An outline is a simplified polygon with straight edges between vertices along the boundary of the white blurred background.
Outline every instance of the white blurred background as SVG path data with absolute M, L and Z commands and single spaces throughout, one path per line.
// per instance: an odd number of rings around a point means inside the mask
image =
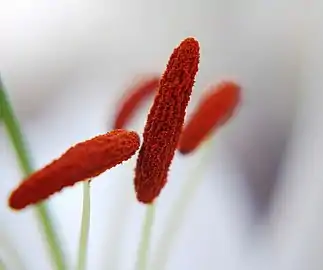
M 297 0 L 246 1 L 230 0 L 163 0 L 150 1 L 144 0 L 80 0 L 34 1 L 0 0 L 0 72 L 28 140 L 37 169 L 62 153 L 72 144 L 109 130 L 120 98 L 135 77 L 148 73 L 162 72 L 173 49 L 184 37 L 193 36 L 199 40 L 201 47 L 200 69 L 188 114 L 192 110 L 207 86 L 223 79 L 235 79 L 243 88 L 243 101 L 237 117 L 215 135 L 212 158 L 204 161 L 205 179 L 184 220 L 184 225 L 179 231 L 167 269 L 207 270 L 211 269 L 236 270 L 271 269 L 294 270 L 321 269 L 323 239 L 321 231 L 323 221 L 322 214 L 323 170 L 322 161 L 323 138 L 321 101 L 323 97 L 321 72 L 323 68 L 322 1 Z M 125 164 L 101 176 L 92 185 L 92 212 L 88 269 L 127 270 L 133 269 L 143 214 L 142 206 L 135 202 L 132 186 L 135 158 Z M 4 129 L 0 126 L 0 258 L 13 270 L 24 269 L 11 259 L 10 243 L 17 252 L 28 269 L 51 269 L 49 259 L 33 211 L 29 209 L 20 213 L 11 213 L 7 206 L 7 196 L 22 178 Z M 78 185 L 55 196 L 50 200 L 71 266 L 75 263 L 81 212 L 82 186 Z M 165 224 L 165 218 L 184 182 L 188 180 L 203 153 L 199 151 L 189 157 L 176 156 L 170 173 L 169 182 L 159 201 L 154 237 L 157 238 Z M 142 132 L 149 103 L 129 128 Z

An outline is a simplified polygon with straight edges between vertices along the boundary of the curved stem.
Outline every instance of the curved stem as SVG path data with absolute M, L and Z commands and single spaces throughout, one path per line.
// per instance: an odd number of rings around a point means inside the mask
M 179 196 L 173 205 L 167 221 L 165 229 L 161 235 L 156 248 L 151 266 L 151 269 L 157 270 L 161 270 L 165 269 L 171 250 L 172 245 L 176 238 L 176 234 L 182 224 L 182 222 L 188 208 L 203 180 L 202 176 L 203 172 L 202 170 L 205 163 L 202 157 L 202 162 L 198 166 L 191 175 L 191 178 L 186 180 Z M 210 148 L 210 139 L 203 146 L 203 151 L 205 148 L 206 154 Z
M 31 163 L 28 153 L 19 124 L 9 100 L 6 95 L 5 91 L 0 78 L 0 105 L 1 113 L 6 129 L 15 151 L 21 169 L 25 177 L 32 173 L 33 169 Z M 55 264 L 57 270 L 62 270 L 66 269 L 66 266 L 63 254 L 59 244 L 59 239 L 56 232 L 52 221 L 52 217 L 46 203 L 43 203 L 36 206 L 36 213 L 43 228 L 44 234 L 46 238 L 53 263 Z
M 142 234 L 138 249 L 137 257 L 136 270 L 145 270 L 147 269 L 149 253 L 150 251 L 150 246 L 152 230 L 153 225 L 154 221 L 155 211 L 155 204 L 150 204 L 146 206 L 146 212 L 144 221 Z
M 83 205 L 82 216 L 81 231 L 80 235 L 79 244 L 78 259 L 77 270 L 85 270 L 86 268 L 86 262 L 88 242 L 89 235 L 90 221 L 90 182 L 86 180 L 83 184 Z

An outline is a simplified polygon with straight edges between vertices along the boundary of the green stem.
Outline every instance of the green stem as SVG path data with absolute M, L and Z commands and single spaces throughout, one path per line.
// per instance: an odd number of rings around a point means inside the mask
M 0 258 L 0 270 L 6 270 L 6 268 L 4 264 L 1 260 Z
M 82 217 L 81 230 L 79 242 L 78 262 L 77 266 L 77 270 L 85 270 L 86 268 L 86 263 L 87 251 L 89 234 L 90 222 L 90 182 L 86 180 L 83 184 L 83 204 Z
M 153 225 L 154 221 L 155 211 L 155 206 L 154 204 L 150 204 L 146 206 L 146 211 L 145 218 L 143 226 L 142 234 L 138 249 L 137 257 L 136 270 L 147 270 L 149 251 L 150 253 L 150 245 L 152 230 Z
M 157 270 L 161 270 L 165 269 L 171 250 L 172 245 L 176 239 L 176 235 L 182 223 L 184 217 L 189 206 L 193 199 L 201 184 L 203 179 L 202 175 L 204 171 L 200 171 L 205 163 L 203 157 L 200 165 L 194 171 L 191 175 L 191 179 L 186 180 L 179 196 L 173 205 L 164 230 L 158 242 L 151 266 L 151 269 Z M 207 155 L 210 146 L 210 141 L 207 141 L 203 146 L 203 150 L 205 149 Z
M 14 111 L 6 94 L 0 78 L 0 104 L 1 114 L 8 134 L 16 153 L 17 159 L 24 175 L 26 177 L 33 172 L 32 166 L 20 127 L 19 123 L 14 113 Z M 46 238 L 53 263 L 55 264 L 57 270 L 65 270 L 66 266 L 63 254 L 59 244 L 59 240 L 52 221 L 52 217 L 46 203 L 36 205 L 36 213 L 43 228 L 44 234 Z

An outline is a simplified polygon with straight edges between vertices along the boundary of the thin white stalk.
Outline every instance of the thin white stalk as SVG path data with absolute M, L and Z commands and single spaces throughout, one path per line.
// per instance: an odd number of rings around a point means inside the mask
M 78 261 L 76 270 L 85 270 L 86 268 L 87 259 L 88 243 L 90 224 L 90 181 L 85 181 L 83 184 L 83 209 L 82 213 L 81 230 L 79 242 Z
M 142 234 L 140 244 L 139 242 L 137 257 L 136 270 L 147 270 L 149 259 L 150 248 L 152 231 L 153 226 L 154 222 L 155 212 L 155 204 L 150 204 L 146 206 L 146 212 L 144 221 L 143 226 Z

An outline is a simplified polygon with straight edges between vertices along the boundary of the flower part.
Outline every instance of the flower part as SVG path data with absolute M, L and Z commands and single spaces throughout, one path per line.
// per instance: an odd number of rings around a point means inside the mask
M 188 122 L 184 127 L 181 137 L 178 149 L 182 154 L 188 154 L 195 150 L 208 135 L 216 128 L 224 124 L 231 117 L 239 102 L 240 98 L 240 87 L 233 82 L 222 82 L 221 84 L 212 87 L 210 90 L 201 101 L 197 108 L 190 118 Z
M 138 134 L 131 131 L 119 130 L 115 130 L 105 134 L 97 136 L 89 140 L 77 144 L 69 149 L 59 158 L 40 170 L 32 174 L 13 191 L 9 199 L 9 206 L 13 209 L 19 210 L 24 208 L 29 205 L 37 203 L 47 198 L 53 194 L 60 191 L 67 186 L 71 186 L 78 182 L 97 176 L 107 170 L 129 159 L 138 149 L 140 145 L 140 140 Z
M 165 71 L 160 81 L 158 92 L 155 99 L 148 116 L 143 136 L 143 143 L 140 150 L 135 171 L 135 177 L 134 182 L 138 200 L 143 203 L 152 203 L 159 194 L 166 183 L 168 171 L 175 153 L 176 148 L 179 140 L 186 112 L 186 108 L 190 99 L 195 76 L 198 70 L 199 58 L 199 43 L 193 38 L 187 38 L 174 50 L 170 58 Z
M 160 76 L 152 76 L 147 78 L 140 84 L 130 89 L 129 90 L 124 98 L 124 99 L 116 116 L 113 129 L 119 129 L 124 128 L 131 119 L 135 111 L 141 103 L 144 100 L 154 93 L 155 93 L 157 88 L 159 84 Z

